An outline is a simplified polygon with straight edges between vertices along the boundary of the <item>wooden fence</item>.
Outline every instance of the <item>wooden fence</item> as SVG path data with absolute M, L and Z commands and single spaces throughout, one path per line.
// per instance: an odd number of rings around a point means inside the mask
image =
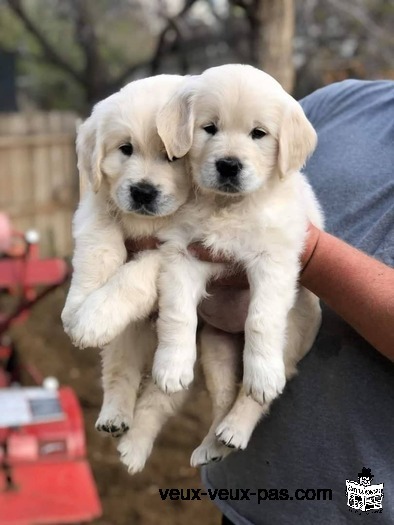
M 72 215 L 76 205 L 78 196 L 78 181 L 75 152 L 75 136 L 77 116 L 69 112 L 54 111 L 47 113 L 16 113 L 0 115 L 0 210 L 9 214 L 15 227 L 23 231 L 33 228 L 39 231 L 41 238 L 41 253 L 45 256 L 57 255 L 61 256 L 70 255 L 72 251 L 71 226 Z

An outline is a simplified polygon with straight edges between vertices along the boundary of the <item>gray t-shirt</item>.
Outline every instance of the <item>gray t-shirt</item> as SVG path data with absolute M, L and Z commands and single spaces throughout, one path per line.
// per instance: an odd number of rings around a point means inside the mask
M 394 524 L 394 365 L 375 350 L 337 315 L 323 305 L 323 323 L 312 350 L 300 363 L 298 376 L 289 382 L 282 396 L 274 402 L 270 415 L 260 422 L 246 451 L 234 453 L 221 463 L 208 465 L 201 471 L 206 487 L 228 489 L 250 489 L 249 499 L 237 500 L 237 493 L 232 491 L 233 500 L 216 501 L 224 514 L 236 524 L 275 525 L 302 524 Z M 305 170 L 325 212 L 327 231 L 391 266 L 394 258 L 394 81 L 367 82 L 350 80 L 328 86 L 305 98 L 301 104 L 318 133 L 319 145 Z M 358 482 L 363 466 L 373 474 L 372 485 L 384 484 L 384 495 L 381 512 L 369 510 L 355 510 L 347 505 L 346 480 Z M 332 500 L 313 500 L 315 492 L 304 492 L 310 489 L 332 489 Z M 356 485 L 350 504 L 363 506 L 362 496 Z M 287 489 L 290 499 L 278 501 L 272 489 Z M 259 502 L 250 493 L 260 490 L 261 497 L 268 499 Z M 311 499 L 297 500 L 296 489 L 301 489 L 297 496 Z

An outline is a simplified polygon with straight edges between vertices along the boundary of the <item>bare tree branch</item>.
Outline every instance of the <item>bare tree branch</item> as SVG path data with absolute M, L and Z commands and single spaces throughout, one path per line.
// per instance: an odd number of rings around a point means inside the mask
M 348 16 L 354 19 L 362 26 L 379 42 L 387 43 L 393 46 L 394 42 L 394 37 L 380 26 L 376 24 L 372 18 L 368 16 L 364 9 L 352 2 L 349 6 L 346 2 L 342 2 L 339 0 L 328 0 L 331 5 Z M 385 45 L 380 46 L 380 52 L 388 64 L 394 64 L 394 62 L 391 50 L 387 50 Z
M 151 67 L 151 60 L 147 60 L 130 66 L 125 69 L 121 74 L 111 81 L 110 86 L 112 90 L 116 90 L 121 86 L 131 77 L 139 71 L 143 69 Z
M 109 83 L 108 81 L 109 77 L 107 65 L 99 53 L 99 42 L 96 33 L 93 17 L 89 9 L 89 1 L 72 0 L 73 9 L 75 14 L 75 34 L 76 40 L 85 57 L 84 77 L 89 99 L 99 98 L 108 94 Z
M 229 0 L 230 5 L 239 7 L 243 9 L 245 14 L 245 17 L 250 27 L 250 34 L 248 38 L 249 46 L 249 59 L 254 65 L 258 65 L 258 59 L 256 55 L 256 34 L 258 30 L 258 23 L 257 19 L 255 15 L 256 7 L 256 0 Z
M 180 27 L 180 23 L 183 18 L 198 0 L 187 0 L 179 13 L 174 17 L 167 20 L 167 23 L 159 36 L 154 54 L 151 61 L 151 70 L 152 74 L 157 73 L 162 59 L 166 52 L 165 46 L 168 35 L 173 29 L 176 33 L 178 49 L 182 50 L 182 42 L 184 39 L 183 33 Z M 183 63 L 183 69 L 185 69 L 186 56 L 181 53 L 181 59 Z
M 248 18 L 252 17 L 254 12 L 254 1 L 252 0 L 229 0 L 231 5 L 240 7 L 244 10 Z
M 187 0 L 179 13 L 175 17 L 166 19 L 166 24 L 158 38 L 155 50 L 151 59 L 128 67 L 116 78 L 111 83 L 111 87 L 116 89 L 124 83 L 127 79 L 131 77 L 137 72 L 143 69 L 149 69 L 153 75 L 158 71 L 161 62 L 164 56 L 168 54 L 168 50 L 166 44 L 166 40 L 171 30 L 175 31 L 177 39 L 177 43 L 179 46 L 184 38 L 183 33 L 179 25 L 179 23 L 184 16 L 198 0 Z M 186 68 L 185 58 L 182 59 L 182 69 Z
M 25 27 L 36 39 L 39 42 L 48 61 L 57 67 L 67 72 L 80 84 L 84 85 L 84 76 L 62 57 L 56 51 L 53 46 L 47 39 L 27 13 L 24 8 L 21 0 L 6 0 L 10 8 L 21 21 Z
M 75 13 L 75 27 L 74 25 L 76 39 L 81 49 L 83 50 L 85 58 L 85 76 L 91 76 L 94 74 L 95 64 L 96 63 L 101 61 L 98 51 L 98 43 L 95 31 L 88 8 L 88 4 L 86 1 L 72 0 L 73 9 Z
M 338 0 L 328 0 L 331 5 L 340 11 L 344 13 L 358 22 L 373 36 L 378 40 L 385 40 L 391 44 L 394 44 L 394 39 L 393 35 L 389 33 L 373 21 L 372 17 L 369 17 L 363 8 L 353 2 L 349 3 Z

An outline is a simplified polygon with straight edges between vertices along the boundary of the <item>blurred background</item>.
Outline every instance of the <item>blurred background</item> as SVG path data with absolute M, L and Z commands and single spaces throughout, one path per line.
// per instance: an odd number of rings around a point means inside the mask
M 0 0 L 0 211 L 7 213 L 15 229 L 21 231 L 33 228 L 39 231 L 41 257 L 68 257 L 72 254 L 71 219 L 79 197 L 74 144 L 77 125 L 90 111 L 94 103 L 117 90 L 129 81 L 158 73 L 198 73 L 210 66 L 233 62 L 249 63 L 267 71 L 298 99 L 324 85 L 348 78 L 373 79 L 394 77 L 394 0 L 43 0 Z M 72 386 L 80 399 L 86 425 L 89 458 L 103 506 L 103 515 L 94 523 L 120 525 L 180 524 L 187 521 L 190 525 L 219 523 L 219 514 L 210 502 L 184 501 L 161 502 L 157 488 L 199 487 L 198 473 L 188 465 L 190 455 L 208 427 L 210 407 L 204 392 L 186 406 L 184 413 L 167 426 L 145 471 L 131 479 L 119 464 L 114 443 L 97 435 L 93 427 L 101 401 L 99 358 L 95 350 L 81 352 L 73 348 L 63 332 L 59 316 L 68 290 L 65 283 L 33 309 L 29 319 L 10 331 L 23 359 L 33 362 L 44 375 L 55 375 L 61 383 Z

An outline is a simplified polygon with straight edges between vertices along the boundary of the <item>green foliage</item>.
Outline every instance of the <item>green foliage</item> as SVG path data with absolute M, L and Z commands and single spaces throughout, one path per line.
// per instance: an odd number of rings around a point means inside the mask
M 4 0 L 0 4 L 0 48 L 18 53 L 17 68 L 21 104 L 25 105 L 26 101 L 44 109 L 72 109 L 84 112 L 92 101 L 87 100 L 86 87 L 79 82 L 60 66 L 49 61 L 36 37 L 30 33 Z M 106 68 L 109 78 L 102 80 L 110 83 L 128 67 L 150 59 L 154 45 L 154 38 L 143 24 L 135 9 L 125 2 L 112 2 L 108 0 L 75 0 L 86 2 L 89 8 L 89 17 L 97 38 L 97 52 Z M 25 0 L 22 4 L 27 14 L 57 54 L 75 70 L 85 75 L 85 54 L 80 42 L 76 22 L 77 14 L 74 1 L 50 0 Z

